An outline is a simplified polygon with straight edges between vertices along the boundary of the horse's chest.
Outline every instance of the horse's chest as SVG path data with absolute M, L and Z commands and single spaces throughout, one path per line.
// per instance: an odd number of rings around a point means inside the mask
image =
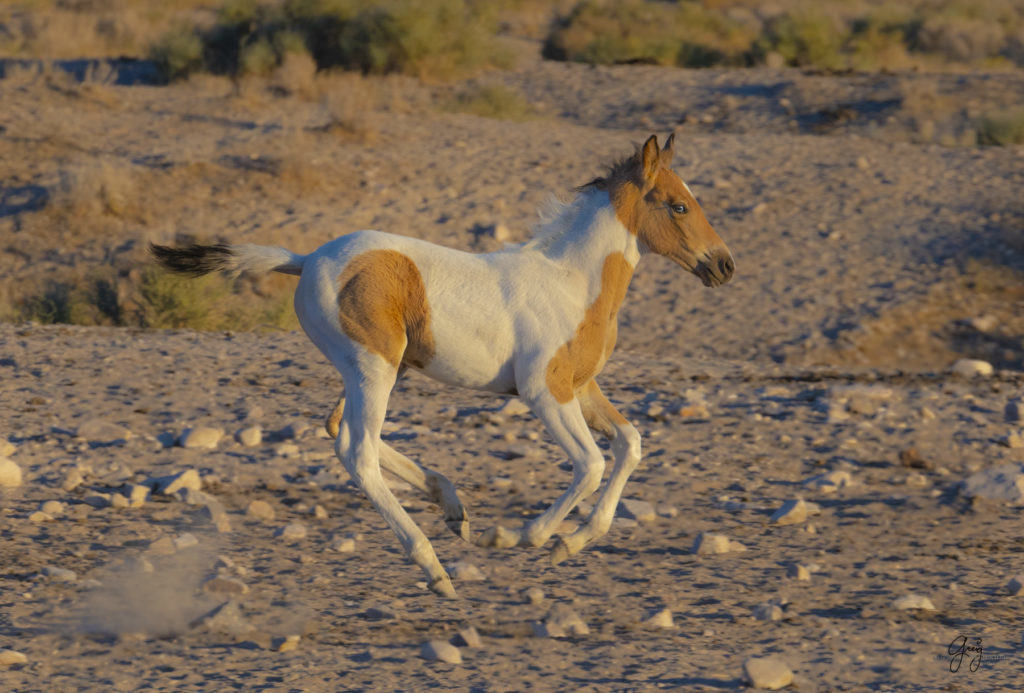
M 632 273 L 632 267 L 621 253 L 612 253 L 606 258 L 602 272 L 601 290 L 578 324 L 572 337 L 560 347 L 548 363 L 545 380 L 549 389 L 559 402 L 569 402 L 575 395 L 576 390 L 598 374 L 613 351 L 617 336 L 617 314 L 625 295 Z

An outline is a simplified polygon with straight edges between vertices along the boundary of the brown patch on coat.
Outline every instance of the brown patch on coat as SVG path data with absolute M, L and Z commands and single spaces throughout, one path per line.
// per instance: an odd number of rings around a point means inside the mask
M 614 439 L 617 434 L 617 427 L 627 425 L 628 421 L 607 399 L 602 393 L 595 380 L 591 379 L 579 390 L 579 396 L 582 412 L 588 427 L 603 434 L 610 439 Z
M 613 252 L 606 257 L 602 269 L 600 293 L 587 309 L 572 338 L 558 349 L 549 362 L 546 372 L 546 384 L 558 403 L 570 402 L 575 396 L 576 390 L 596 375 L 610 356 L 614 349 L 617 337 L 617 313 L 624 299 L 634 269 L 621 252 Z
M 426 297 L 426 290 L 419 270 L 410 258 L 394 250 L 371 250 L 357 256 L 348 263 L 339 278 L 338 308 L 341 325 L 346 335 L 372 352 L 381 356 L 397 369 L 403 364 L 418 368 L 424 367 L 433 358 L 435 346 L 430 326 L 430 312 Z

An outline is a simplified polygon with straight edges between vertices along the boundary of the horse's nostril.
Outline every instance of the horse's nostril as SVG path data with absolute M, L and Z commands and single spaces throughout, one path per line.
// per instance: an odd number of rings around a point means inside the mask
M 733 258 L 729 257 L 727 258 L 723 258 L 719 260 L 718 265 L 719 272 L 723 277 L 727 277 L 731 276 L 735 268 Z

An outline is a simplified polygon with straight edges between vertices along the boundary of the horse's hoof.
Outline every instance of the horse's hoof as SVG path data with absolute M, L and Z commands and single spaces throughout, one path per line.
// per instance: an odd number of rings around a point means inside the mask
M 450 599 L 456 598 L 456 592 L 450 579 L 447 574 L 435 579 L 428 583 L 428 589 L 440 597 Z
M 471 535 L 468 521 L 464 516 L 460 518 L 453 518 L 445 520 L 447 527 L 456 535 L 467 542 L 471 542 Z
M 485 531 L 478 540 L 476 545 L 487 547 L 502 549 L 512 548 L 519 543 L 520 533 L 515 531 L 506 529 L 500 526 L 495 526 Z
M 557 565 L 567 559 L 572 555 L 568 545 L 564 537 L 558 536 L 552 549 L 550 555 L 550 561 L 552 566 Z

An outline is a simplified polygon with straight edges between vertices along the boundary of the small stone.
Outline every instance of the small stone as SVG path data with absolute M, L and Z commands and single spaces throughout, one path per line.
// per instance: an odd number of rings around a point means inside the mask
M 851 484 L 852 480 L 850 473 L 844 470 L 835 470 L 822 474 L 816 475 L 806 480 L 804 484 L 823 493 L 832 493 Z
M 870 162 L 867 157 L 863 156 L 859 156 L 855 162 L 858 169 L 865 170 L 870 170 L 871 166 Z
M 39 510 L 54 517 L 61 515 L 65 512 L 66 507 L 63 502 L 56 500 L 49 500 L 44 502 L 40 505 Z
M 111 494 L 108 494 L 95 492 L 88 495 L 82 499 L 84 503 L 94 508 L 99 509 L 105 508 L 111 505 Z
M 653 629 L 673 629 L 675 626 L 671 611 L 667 608 L 663 608 L 648 615 L 641 623 L 642 627 Z
M 249 593 L 249 587 L 239 579 L 216 576 L 209 579 L 204 582 L 202 586 L 204 591 L 214 593 L 239 596 Z
M 153 482 L 156 491 L 164 495 L 172 495 L 183 489 L 187 488 L 197 491 L 201 489 L 201 480 L 198 472 L 194 469 L 190 468 L 178 473 L 156 479 Z
M 235 435 L 237 442 L 246 447 L 254 447 L 260 445 L 262 441 L 262 429 L 260 425 L 256 425 L 241 429 Z
M 31 522 L 36 523 L 41 523 L 53 521 L 54 517 L 51 515 L 42 511 L 34 511 L 29 514 L 27 519 Z
M 276 651 L 282 653 L 292 651 L 296 649 L 301 638 L 301 636 L 297 634 L 293 634 L 285 637 L 275 648 Z
M 0 487 L 17 487 L 22 484 L 23 476 L 22 471 L 19 465 L 13 461 L 6 458 L 0 458 Z
M 238 637 L 249 633 L 253 630 L 242 614 L 239 604 L 234 601 L 227 601 L 204 614 L 190 623 L 191 627 L 203 626 L 209 631 L 216 633 L 223 633 Z
M 269 521 L 273 520 L 276 514 L 274 508 L 268 502 L 259 499 L 250 501 L 247 507 L 246 512 L 247 517 L 260 520 Z
M 745 551 L 746 547 L 739 542 L 733 541 L 723 534 L 706 532 L 701 532 L 696 536 L 692 549 L 692 553 L 699 555 L 721 554 L 738 551 Z
M 147 549 L 148 552 L 155 555 L 170 555 L 176 552 L 175 541 L 171 538 L 166 536 L 155 540 L 150 543 Z
M 278 436 L 282 439 L 291 440 L 298 439 L 300 436 L 311 428 L 310 424 L 305 421 L 295 421 L 285 426 L 278 432 Z
M 319 519 L 321 520 L 330 518 L 326 509 L 320 504 L 317 504 L 312 508 L 311 513 L 315 519 Z
M 535 605 L 541 604 L 545 598 L 545 594 L 541 588 L 534 586 L 525 590 L 524 595 L 528 603 Z
M 132 438 L 132 433 L 127 429 L 116 424 L 98 419 L 83 422 L 76 430 L 76 437 L 86 441 L 105 445 L 122 444 Z
M 990 332 L 998 326 L 1000 320 L 995 316 L 987 314 L 976 317 L 970 320 L 969 323 L 974 329 L 980 332 Z
M 274 536 L 289 541 L 298 541 L 304 539 L 307 535 L 307 530 L 305 525 L 299 522 L 292 522 L 279 529 L 275 532 Z
M 447 571 L 452 578 L 467 582 L 472 581 L 484 581 L 486 578 L 479 568 L 474 564 L 464 561 L 458 561 L 447 566 Z
M 535 637 L 542 638 L 562 638 L 566 637 L 566 633 L 561 627 L 556 624 L 551 624 L 534 620 L 531 625 Z
M 420 651 L 420 656 L 429 661 L 439 661 L 452 664 L 461 664 L 463 660 L 460 652 L 457 647 L 446 641 L 442 640 L 430 640 L 422 645 Z
M 7 668 L 18 665 L 26 664 L 28 660 L 26 656 L 22 653 L 14 650 L 6 649 L 0 649 L 0 668 Z
M 929 598 L 918 594 L 908 594 L 897 599 L 892 602 L 892 607 L 901 610 L 918 610 L 935 611 L 936 608 Z
M 787 568 L 787 577 L 794 578 L 800 581 L 810 581 L 810 570 L 806 565 L 794 563 L 789 565 Z
M 482 645 L 482 641 L 476 628 L 472 626 L 467 626 L 467 627 L 460 629 L 456 635 L 457 644 L 467 647 L 476 648 L 480 648 Z
M 217 428 L 200 426 L 187 429 L 182 433 L 178 440 L 179 446 L 183 448 L 196 449 L 211 449 L 215 448 L 224 434 L 224 430 Z
M 951 366 L 951 372 L 956 375 L 966 378 L 983 377 L 988 377 L 992 375 L 994 371 L 993 365 L 985 361 L 974 359 L 959 359 Z
M 330 544 L 330 549 L 343 553 L 349 553 L 354 552 L 356 547 L 355 540 L 349 537 L 339 537 L 341 536 L 333 538 Z
M 1017 595 L 1024 592 L 1024 573 L 1012 577 L 1007 584 L 1007 588 L 1010 595 Z
M 618 508 L 618 513 L 623 517 L 643 523 L 653 522 L 657 518 L 657 514 L 653 505 L 646 501 L 638 499 L 624 499 L 620 501 Z
M 753 617 L 757 620 L 764 621 L 777 621 L 783 619 L 783 611 L 780 604 L 773 602 L 765 602 L 757 605 L 753 608 L 752 613 Z
M 61 488 L 67 492 L 71 492 L 85 482 L 81 472 L 76 468 L 72 468 L 67 471 L 61 484 Z
M 1024 463 L 1011 463 L 975 472 L 962 483 L 961 492 L 969 498 L 979 497 L 990 500 L 1007 502 L 1017 504 L 1024 502 Z
M 801 523 L 807 519 L 808 515 L 808 509 L 807 505 L 803 499 L 788 500 L 771 516 L 770 521 L 779 525 L 787 525 Z
M 506 417 L 524 416 L 530 413 L 531 411 L 527 405 L 517 398 L 510 398 L 497 412 Z
M 199 541 L 192 533 L 183 533 L 173 540 L 175 551 L 179 551 L 199 545 Z
M 916 448 L 913 447 L 902 450 L 899 454 L 900 464 L 905 467 L 930 470 L 934 467 L 931 462 L 922 457 Z
M 17 447 L 12 443 L 8 440 L 0 439 L 0 457 L 7 458 L 13 455 L 17 451 Z
M 560 631 L 569 635 L 583 636 L 589 634 L 589 628 L 579 615 L 569 607 L 563 604 L 557 604 L 549 613 L 544 622 L 545 626 L 554 633 Z M 552 635 L 550 637 L 560 637 Z
M 683 404 L 677 412 L 678 416 L 684 419 L 691 420 L 702 420 L 711 418 L 708 407 L 702 402 Z
M 374 620 L 389 620 L 397 618 L 397 611 L 391 606 L 384 604 L 368 607 L 363 614 L 366 618 Z
M 1011 449 L 1019 449 L 1024 447 L 1024 437 L 1019 431 L 1012 431 L 998 439 L 998 442 L 1002 445 Z
M 659 420 L 665 412 L 664 407 L 657 403 L 652 403 L 645 409 L 645 415 L 652 420 Z
M 1024 421 L 1024 402 L 1017 400 L 1011 400 L 1004 406 L 1004 418 L 1009 423 L 1018 423 Z
M 778 690 L 791 684 L 793 679 L 793 673 L 787 665 L 776 657 L 769 656 L 760 658 L 750 657 L 743 664 L 743 672 L 748 682 L 755 688 L 769 690 Z
M 128 496 L 130 507 L 136 508 L 142 507 L 148 499 L 151 491 L 148 486 L 141 484 L 134 484 L 130 487 Z
M 110 502 L 111 506 L 117 509 L 125 509 L 131 506 L 128 498 L 118 493 L 110 494 Z
M 77 576 L 74 571 L 54 566 L 43 567 L 42 574 L 47 577 L 52 581 L 69 583 L 77 581 Z
M 297 444 L 288 442 L 278 444 L 274 448 L 275 454 L 280 457 L 294 457 L 299 455 L 301 451 Z

